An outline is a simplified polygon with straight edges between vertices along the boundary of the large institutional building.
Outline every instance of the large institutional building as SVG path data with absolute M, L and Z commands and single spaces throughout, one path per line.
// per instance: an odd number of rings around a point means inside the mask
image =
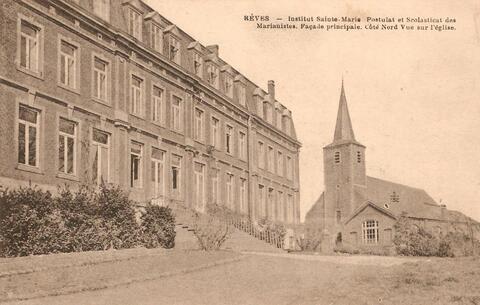
M 439 205 L 424 190 L 367 176 L 365 164 L 366 160 L 365 151 L 366 147 L 357 141 L 355 137 L 348 109 L 344 87 L 342 83 L 339 105 L 333 142 L 323 148 L 324 172 L 324 179 L 325 189 L 306 216 L 305 223 L 307 234 L 318 234 L 324 237 L 322 250 L 330 251 L 336 244 L 348 245 L 360 248 L 382 248 L 392 246 L 395 222 L 402 216 L 410 218 L 415 225 L 435 234 L 444 234 L 450 231 L 461 231 L 468 234 L 472 233 L 480 237 L 480 224 L 459 212 L 448 210 L 445 205 Z
M 132 198 L 140 202 L 154 201 L 166 204 L 183 204 L 203 212 L 208 203 L 222 204 L 253 219 L 265 218 L 289 224 L 299 223 L 299 152 L 301 143 L 297 140 L 291 112 L 275 98 L 275 84 L 270 80 L 266 92 L 220 58 L 218 45 L 204 46 L 141 1 L 79 0 L 2 0 L 0 6 L 0 184 L 7 187 L 30 184 L 52 189 L 58 185 L 86 183 L 99 184 L 103 182 L 117 184 L 130 192 Z

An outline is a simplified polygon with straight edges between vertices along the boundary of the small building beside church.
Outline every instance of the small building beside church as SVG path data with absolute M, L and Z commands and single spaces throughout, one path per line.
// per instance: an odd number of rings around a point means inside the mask
M 336 244 L 349 245 L 358 248 L 387 248 L 393 246 L 394 230 L 394 225 L 401 215 L 411 219 L 414 224 L 438 235 L 445 234 L 450 231 L 462 231 L 466 233 L 474 233 L 477 239 L 480 234 L 480 224 L 472 219 L 459 212 L 446 209 L 446 205 L 439 205 L 425 190 L 368 176 L 366 172 L 366 146 L 357 141 L 355 137 L 348 109 L 344 86 L 342 82 L 339 105 L 333 142 L 323 148 L 324 172 L 324 191 L 306 215 L 305 222 L 305 230 L 307 235 L 321 235 L 323 239 L 322 244 L 322 251 L 331 251 Z

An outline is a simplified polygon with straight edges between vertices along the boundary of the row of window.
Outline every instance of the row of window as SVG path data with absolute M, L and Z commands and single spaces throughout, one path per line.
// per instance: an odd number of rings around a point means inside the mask
M 341 153 L 338 151 L 337 150 L 334 154 L 334 162 L 337 164 L 341 163 Z M 357 163 L 361 163 L 362 161 L 362 155 L 360 151 L 357 151 L 356 158 Z
M 283 151 L 277 150 L 275 159 L 275 153 L 273 146 L 268 146 L 267 150 L 265 150 L 265 145 L 262 141 L 258 141 L 258 167 L 269 171 L 278 175 L 282 177 L 286 177 L 288 179 L 293 180 L 293 162 L 292 157 L 288 155 L 284 157 Z M 286 162 L 286 166 L 284 166 L 284 161 Z M 276 168 L 275 165 L 275 161 L 276 159 Z
M 284 192 L 279 190 L 276 192 L 274 188 L 266 188 L 264 185 L 260 184 L 258 186 L 258 195 L 257 200 L 259 209 L 258 214 L 259 218 L 265 218 L 274 221 L 278 221 L 290 223 L 294 222 L 294 216 L 295 212 L 293 195 L 289 194 L 285 194 Z

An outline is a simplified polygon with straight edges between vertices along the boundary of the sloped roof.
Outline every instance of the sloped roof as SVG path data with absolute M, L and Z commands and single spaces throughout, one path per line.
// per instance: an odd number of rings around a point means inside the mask
M 397 216 L 387 209 L 376 204 L 370 201 L 366 201 L 357 208 L 345 222 L 346 225 L 349 222 L 364 210 L 368 207 L 371 207 L 376 210 L 394 219 L 397 219 Z
M 336 124 L 334 136 L 334 142 L 340 140 L 355 141 L 355 138 L 351 121 L 348 109 L 344 87 L 343 80 L 342 83 L 340 98 Z

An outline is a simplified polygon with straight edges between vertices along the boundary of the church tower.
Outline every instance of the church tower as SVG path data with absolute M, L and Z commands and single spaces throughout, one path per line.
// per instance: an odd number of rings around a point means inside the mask
M 366 179 L 365 156 L 365 146 L 356 141 L 348 109 L 343 80 L 342 84 L 335 130 L 333 142 L 323 148 L 324 164 L 324 180 L 325 184 L 324 203 L 324 233 L 328 233 L 331 237 L 341 241 L 341 234 L 343 227 L 343 223 L 352 213 L 356 208 L 366 200 Z

